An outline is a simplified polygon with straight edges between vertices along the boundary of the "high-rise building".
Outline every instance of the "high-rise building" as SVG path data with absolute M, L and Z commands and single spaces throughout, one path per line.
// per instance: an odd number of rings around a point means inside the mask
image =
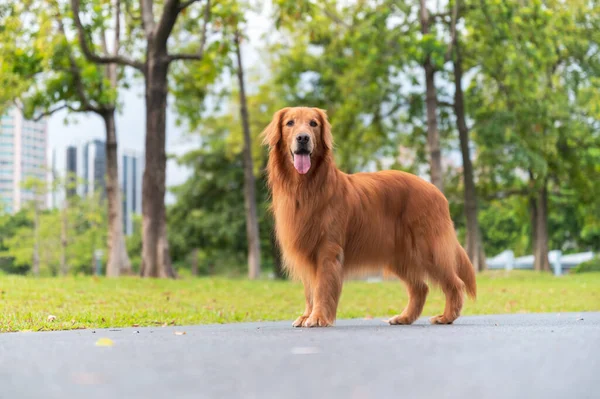
M 69 183 L 67 189 L 67 196 L 79 195 L 80 196 L 90 196 L 100 191 L 100 198 L 105 198 L 106 188 L 105 176 L 106 170 L 106 154 L 104 142 L 100 140 L 96 139 L 82 144 L 68 146 L 66 150 L 66 164 L 65 166 L 66 176 Z
M 142 156 L 131 151 L 125 151 L 121 157 L 122 161 L 119 169 L 122 194 L 123 217 L 124 231 L 127 236 L 133 234 L 133 214 L 141 214 L 142 194 L 142 181 L 144 166 L 144 161 Z
M 106 158 L 105 143 L 101 140 L 93 140 L 88 142 L 71 145 L 66 148 L 65 157 L 61 162 L 57 161 L 56 151 L 53 151 L 52 165 L 53 171 L 52 175 L 55 179 L 61 176 L 69 176 L 78 180 L 77 184 L 71 184 L 67 191 L 67 196 L 89 196 L 101 190 L 101 197 L 105 199 L 106 191 Z M 134 232 L 133 219 L 135 214 L 141 214 L 142 194 L 142 180 L 144 168 L 144 160 L 142 155 L 136 152 L 126 150 L 119 153 L 119 182 L 122 199 L 123 225 L 125 234 L 130 235 Z M 52 207 L 61 207 L 64 196 L 64 192 L 52 197 Z M 56 164 L 64 164 L 65 168 L 60 171 L 56 169 Z
M 106 191 L 105 172 L 106 174 L 106 156 L 105 143 L 100 140 L 94 140 L 85 144 L 83 148 L 83 174 L 85 183 L 84 186 L 84 195 L 92 195 L 100 190 L 101 199 L 105 197 Z
M 35 194 L 33 190 L 24 188 L 23 183 L 30 178 L 36 178 L 46 183 L 47 178 L 46 162 L 47 140 L 47 124 L 45 120 L 37 121 L 26 120 L 20 110 L 16 107 L 12 107 L 0 116 L 0 208 L 9 213 L 17 212 L 29 201 L 34 200 Z M 37 199 L 41 208 L 46 206 L 46 195 L 39 195 Z
M 64 179 L 65 176 L 70 178 L 72 183 L 67 188 L 66 193 L 68 197 L 76 196 L 85 197 L 100 192 L 102 199 L 106 198 L 106 158 L 105 141 L 96 139 L 88 142 L 81 142 L 70 145 L 60 153 L 65 155 L 60 156 L 54 148 L 52 152 L 52 171 L 51 178 L 56 179 Z M 122 199 L 123 225 L 125 234 L 130 235 L 134 232 L 133 219 L 135 214 L 141 214 L 142 194 L 142 180 L 144 168 L 144 162 L 143 155 L 133 151 L 119 151 L 119 182 Z M 60 208 L 63 204 L 65 192 L 60 191 L 49 196 L 53 207 Z M 64 167 L 57 167 L 57 165 L 64 165 Z
M 78 149 L 76 146 L 69 146 L 66 150 L 66 171 L 67 187 L 66 191 L 67 197 L 72 197 L 78 193 L 77 187 L 78 187 L 77 179 L 81 174 L 81 165 L 77 165 L 79 164 L 77 157 Z

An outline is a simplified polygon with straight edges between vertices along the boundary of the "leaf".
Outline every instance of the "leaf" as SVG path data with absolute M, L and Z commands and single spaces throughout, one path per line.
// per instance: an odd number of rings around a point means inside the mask
M 179 336 L 184 335 L 186 335 L 186 332 L 176 331 L 175 330 L 174 334 Z
M 95 344 L 95 346 L 106 347 L 110 347 L 114 346 L 114 341 L 108 338 L 102 338 L 98 340 L 97 340 Z

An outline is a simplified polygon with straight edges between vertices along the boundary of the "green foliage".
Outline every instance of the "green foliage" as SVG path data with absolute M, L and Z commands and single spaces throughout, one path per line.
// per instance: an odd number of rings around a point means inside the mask
M 272 70 L 276 71 L 275 82 L 282 90 L 281 95 L 289 105 L 301 105 L 314 106 L 326 109 L 334 129 L 336 160 L 340 168 L 347 171 L 365 170 L 375 159 L 395 157 L 406 130 L 402 123 L 409 119 L 411 93 L 406 94 L 407 87 L 402 78 L 410 64 L 406 49 L 413 46 L 416 25 L 407 24 L 402 26 L 389 24 L 389 20 L 406 20 L 407 10 L 398 7 L 394 2 L 358 3 L 342 6 L 340 2 L 300 2 L 278 1 L 278 19 L 286 36 L 283 41 L 272 46 L 270 50 L 273 54 Z
M 194 248 L 200 249 L 199 272 L 204 274 L 221 273 L 225 271 L 236 274 L 243 274 L 247 251 L 246 228 L 243 191 L 244 178 L 241 149 L 230 146 L 231 133 L 224 128 L 219 118 L 205 121 L 203 128 L 205 133 L 203 143 L 199 149 L 191 151 L 178 159 L 179 164 L 189 167 L 192 171 L 191 177 L 183 184 L 171 189 L 178 201 L 168 210 L 169 232 L 169 240 L 174 262 L 190 262 L 189 256 Z M 270 240 L 271 226 L 266 210 L 266 201 L 267 193 L 264 179 L 258 179 L 256 187 L 262 254 L 268 264 L 272 253 Z
M 549 248 L 572 252 L 600 249 L 600 119 L 600 5 L 599 1 L 510 0 L 485 2 L 462 1 L 457 9 L 459 42 L 465 70 L 465 96 L 480 212 L 479 216 L 486 252 L 490 257 L 510 247 L 520 256 L 532 252 L 531 202 L 543 184 L 548 188 Z M 421 34 L 418 2 L 373 1 L 343 2 L 335 0 L 298 1 L 275 0 L 272 19 L 278 34 L 260 46 L 260 63 L 245 66 L 257 189 L 263 263 L 272 263 L 271 220 L 267 210 L 268 199 L 263 172 L 267 154 L 258 137 L 279 107 L 302 105 L 326 108 L 333 126 L 337 166 L 348 172 L 398 167 L 426 177 L 427 163 L 423 73 L 421 65 L 428 55 L 437 69 L 438 118 L 444 156 L 459 150 L 451 107 L 452 83 L 449 48 L 454 0 L 430 10 L 434 18 L 429 34 Z M 177 202 L 168 209 L 169 237 L 174 263 L 183 271 L 189 268 L 191 251 L 199 249 L 200 273 L 242 273 L 246 259 L 246 249 L 241 152 L 243 144 L 232 55 L 235 31 L 245 32 L 250 4 L 233 0 L 212 2 L 207 44 L 202 62 L 176 61 L 170 67 L 170 88 L 178 121 L 201 144 L 177 160 L 193 173 L 185 183 L 172 189 Z M 74 33 L 67 2 L 29 0 L 0 6 L 0 106 L 20 95 L 28 116 L 63 105 L 81 111 L 80 87 L 93 106 L 117 107 L 118 87 L 107 80 L 104 68 L 85 61 L 72 34 L 62 35 L 56 16 L 61 14 L 67 33 Z M 104 244 L 104 217 L 86 201 L 74 204 L 70 217 L 72 270 L 91 270 L 91 247 Z M 3 271 L 26 273 L 31 260 L 32 216 L 29 208 L 14 216 L 0 216 L 0 251 L 13 254 L 0 260 Z M 198 52 L 204 9 L 199 3 L 182 11 L 169 42 L 169 53 Z M 127 0 L 123 4 L 122 52 L 144 58 L 139 3 Z M 47 237 L 39 250 L 44 274 L 56 270 L 59 230 L 46 231 L 47 226 L 60 226 L 60 215 L 48 210 L 40 215 L 41 236 Z M 461 241 L 465 235 L 462 170 L 448 167 L 444 175 L 451 213 Z M 89 35 L 97 38 L 101 29 L 110 30 L 114 16 L 110 1 L 85 0 L 81 6 Z M 139 233 L 126 240 L 134 268 L 139 268 L 141 244 Z M 79 78 L 72 73 L 73 65 L 81 72 Z
M 88 62 L 80 49 L 71 18 L 70 4 L 48 0 L 33 0 L 34 5 L 40 6 L 39 10 L 30 10 L 21 12 L 21 18 L 28 18 L 32 22 L 28 29 L 32 32 L 42 29 L 42 34 L 37 35 L 40 45 L 38 69 L 30 77 L 31 81 L 27 90 L 20 96 L 25 116 L 29 118 L 43 114 L 50 114 L 59 109 L 66 108 L 72 112 L 85 112 L 102 109 L 114 109 L 117 105 L 117 82 L 110 82 L 106 66 Z M 94 10 L 93 19 L 90 29 L 105 35 L 110 29 L 112 8 L 109 2 L 82 2 L 82 11 L 85 12 L 90 5 Z M 23 43 L 21 51 L 32 51 L 31 43 Z M 29 76 L 22 73 L 22 77 Z
M 33 227 L 33 222 L 29 216 L 29 212 L 25 209 L 22 209 L 13 215 L 4 214 L 0 214 L 0 231 L 3 233 L 0 236 L 0 270 L 7 273 L 11 273 L 22 274 L 26 273 L 29 267 L 30 263 L 26 263 L 24 266 L 15 263 L 15 258 L 11 256 L 7 253 L 8 248 L 8 241 L 24 230 L 32 231 Z M 32 261 L 30 257 L 29 262 Z
M 94 250 L 104 248 L 107 238 L 107 225 L 106 208 L 97 196 L 83 199 L 76 197 L 69 199 L 69 205 L 65 215 L 60 209 L 45 210 L 40 212 L 39 219 L 39 248 L 40 270 L 41 275 L 54 276 L 58 274 L 60 270 L 63 251 L 69 273 L 77 274 L 91 274 L 93 270 L 93 256 Z M 4 234 L 0 242 L 0 269 L 8 273 L 28 274 L 33 263 L 35 234 L 34 227 L 34 205 L 30 203 L 19 212 L 13 215 L 3 215 L 0 219 L 0 226 Z M 62 226 L 65 216 L 68 228 L 66 246 L 62 242 Z M 29 180 L 25 186 L 39 186 L 43 184 L 39 181 Z
M 592 259 L 588 261 L 581 263 L 575 267 L 570 270 L 571 273 L 580 274 L 578 273 L 583 273 L 600 272 L 600 257 L 597 256 Z

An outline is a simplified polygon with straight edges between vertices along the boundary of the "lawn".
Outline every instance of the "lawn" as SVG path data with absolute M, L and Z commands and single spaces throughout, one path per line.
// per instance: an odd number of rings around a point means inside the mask
M 37 279 L 24 277 L 0 276 L 0 332 L 139 326 L 181 325 L 276 320 L 292 320 L 303 311 L 304 303 L 302 286 L 298 283 L 265 280 L 254 281 L 213 278 L 184 279 L 175 281 L 132 278 L 110 279 L 89 277 L 43 278 Z M 558 277 L 532 272 L 514 271 L 508 272 L 486 272 L 478 277 L 478 297 L 476 301 L 466 300 L 463 315 L 542 312 L 600 311 L 600 272 Z M 350 281 L 345 283 L 337 318 L 386 318 L 400 312 L 407 299 L 404 287 L 396 281 L 377 283 Z M 433 315 L 441 312 L 444 304 L 441 292 L 433 287 L 423 315 Z

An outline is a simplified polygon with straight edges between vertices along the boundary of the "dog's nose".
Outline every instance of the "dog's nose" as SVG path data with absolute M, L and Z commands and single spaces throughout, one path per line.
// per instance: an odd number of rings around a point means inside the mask
M 302 133 L 296 136 L 296 138 L 299 144 L 306 144 L 308 143 L 310 139 L 309 135 L 305 133 Z

